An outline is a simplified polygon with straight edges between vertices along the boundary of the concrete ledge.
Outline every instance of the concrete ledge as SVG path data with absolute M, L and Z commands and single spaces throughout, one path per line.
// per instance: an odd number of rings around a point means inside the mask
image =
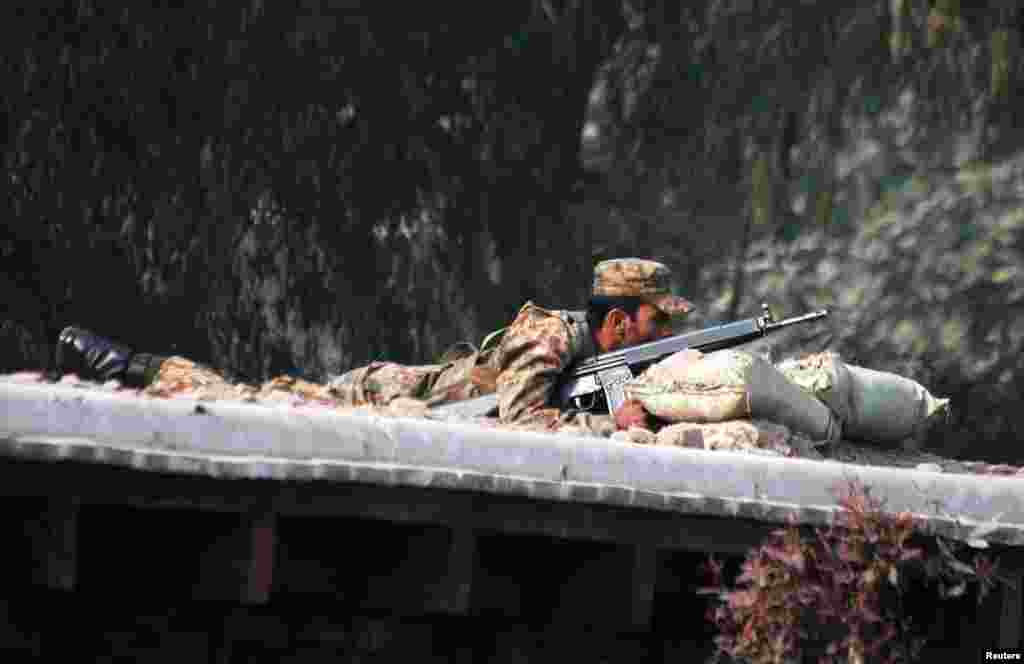
M 976 526 L 998 518 L 1001 525 L 984 538 L 1009 545 L 1024 545 L 1024 479 L 952 474 L 678 448 L 639 446 L 609 440 L 568 435 L 505 431 L 464 424 L 241 403 L 192 401 L 138 398 L 62 386 L 0 383 L 0 454 L 23 459 L 100 463 L 151 471 L 221 478 L 335 482 L 461 490 L 526 497 L 539 500 L 602 504 L 696 515 L 743 518 L 778 523 L 794 518 L 806 524 L 830 523 L 837 509 L 832 490 L 850 480 L 862 481 L 894 511 L 908 511 L 920 515 L 927 529 L 964 540 Z

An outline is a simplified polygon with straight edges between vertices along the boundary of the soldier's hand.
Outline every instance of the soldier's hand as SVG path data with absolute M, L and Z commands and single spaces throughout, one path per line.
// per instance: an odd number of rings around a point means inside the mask
M 615 413 L 615 421 L 617 429 L 622 430 L 626 430 L 631 427 L 635 427 L 653 430 L 655 424 L 653 416 L 646 411 L 640 401 L 635 400 L 627 400 Z

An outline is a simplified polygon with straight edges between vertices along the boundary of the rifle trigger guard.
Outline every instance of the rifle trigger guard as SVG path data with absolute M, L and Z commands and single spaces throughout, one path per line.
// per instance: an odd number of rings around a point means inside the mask
M 590 394 L 590 395 L 580 396 L 572 398 L 572 404 L 574 409 L 583 412 L 590 412 L 597 406 L 597 394 Z M 589 399 L 585 401 L 585 396 L 589 396 Z

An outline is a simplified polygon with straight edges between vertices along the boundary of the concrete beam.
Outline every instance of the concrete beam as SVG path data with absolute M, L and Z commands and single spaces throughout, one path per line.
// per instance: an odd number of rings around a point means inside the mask
M 654 546 L 642 546 L 590 547 L 577 549 L 579 557 L 564 574 L 556 575 L 552 580 L 557 588 L 550 628 L 556 630 L 573 630 L 585 625 L 591 628 L 647 632 L 652 617 L 658 562 L 658 551 Z
M 657 548 L 742 554 L 760 542 L 776 525 L 742 518 L 723 519 L 656 510 L 649 511 L 598 504 L 556 502 L 509 495 L 412 487 L 323 482 L 281 482 L 265 480 L 224 481 L 203 477 L 138 472 L 116 467 L 88 464 L 33 462 L 0 458 L 0 496 L 45 496 L 57 485 L 74 492 L 84 504 L 120 505 L 151 509 L 188 509 L 245 514 L 269 509 L 281 516 L 343 517 L 369 519 L 409 524 L 444 526 L 456 530 L 483 530 L 515 535 L 539 535 L 556 538 L 650 546 Z
M 854 480 L 867 484 L 889 510 L 914 513 L 926 531 L 961 539 L 999 514 L 1000 526 L 985 537 L 992 542 L 1024 547 L 1024 483 L 1020 479 L 879 467 L 695 449 L 639 445 L 571 435 L 502 430 L 465 423 L 226 402 L 200 403 L 182 399 L 149 399 L 56 385 L 0 383 L 0 455 L 49 461 L 70 460 L 122 466 L 153 472 L 199 475 L 223 479 L 320 480 L 382 486 L 451 489 L 577 504 L 598 504 L 692 515 L 748 519 L 779 524 L 791 519 L 803 524 L 826 525 L 838 510 L 832 488 Z
M 205 546 L 200 567 L 200 574 L 193 588 L 193 596 L 198 599 L 235 602 L 251 605 L 266 604 L 273 588 L 277 541 L 277 516 L 269 511 L 241 512 L 235 525 Z
M 28 529 L 35 563 L 33 582 L 54 589 L 71 591 L 76 588 L 78 575 L 78 538 L 79 504 L 75 499 L 54 497 L 47 500 L 45 505 L 33 527 Z
M 477 536 L 471 529 L 464 527 L 455 527 L 451 532 L 444 573 L 436 587 L 431 609 L 454 615 L 465 615 L 470 612 L 473 580 L 477 562 Z
M 376 573 L 366 578 L 366 596 L 358 600 L 366 608 L 396 611 L 400 613 L 466 615 L 470 609 L 471 594 L 476 565 L 476 534 L 465 526 L 439 527 L 435 524 L 429 524 L 436 527 L 396 529 L 396 535 L 405 531 L 405 535 L 389 541 L 388 546 L 394 547 L 399 559 L 384 573 Z M 346 569 L 346 573 L 364 576 L 366 571 Z
M 631 590 L 630 605 L 630 626 L 637 630 L 648 630 L 653 612 L 654 595 L 657 578 L 658 564 L 658 550 L 649 546 L 635 546 L 633 550 L 633 565 L 630 586 Z

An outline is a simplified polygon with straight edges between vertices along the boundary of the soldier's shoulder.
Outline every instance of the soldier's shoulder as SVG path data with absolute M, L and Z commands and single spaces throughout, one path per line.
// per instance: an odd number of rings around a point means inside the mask
M 549 316 L 557 316 L 559 311 L 543 307 L 542 307 L 532 301 L 526 301 L 519 310 L 519 314 L 528 313 L 532 315 Z
M 557 327 L 564 324 L 566 320 L 565 312 L 558 310 L 545 308 L 538 305 L 531 301 L 527 301 L 519 310 L 513 323 L 513 326 L 518 326 L 526 324 L 541 324 L 548 328 L 550 326 Z
M 505 336 L 509 343 L 542 341 L 547 346 L 557 349 L 559 353 L 566 353 L 575 356 L 579 346 L 577 337 L 568 317 L 562 311 L 541 307 L 528 301 L 520 310 L 515 320 L 506 331 Z

